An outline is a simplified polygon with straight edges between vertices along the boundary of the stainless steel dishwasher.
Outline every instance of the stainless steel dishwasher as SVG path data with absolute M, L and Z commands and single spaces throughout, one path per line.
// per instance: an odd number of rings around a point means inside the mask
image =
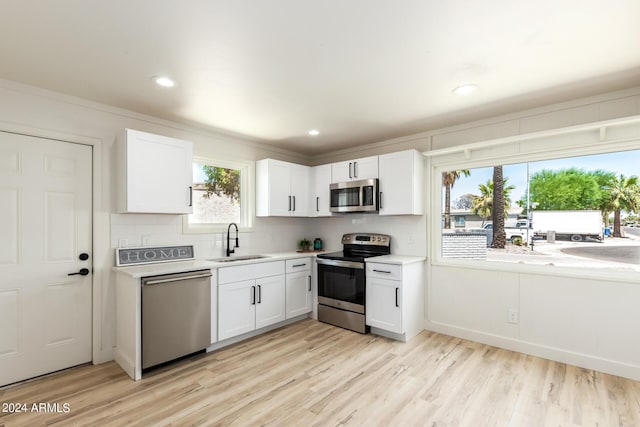
M 211 270 L 206 270 L 195 271 L 142 278 L 142 368 L 145 369 L 204 349 L 211 344 Z

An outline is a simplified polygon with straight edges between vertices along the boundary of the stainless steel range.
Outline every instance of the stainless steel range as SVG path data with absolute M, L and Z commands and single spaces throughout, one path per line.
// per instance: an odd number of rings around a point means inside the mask
M 368 333 L 368 328 L 365 323 L 365 294 L 366 290 L 365 269 L 365 260 L 370 257 L 390 254 L 390 236 L 381 234 L 359 233 L 343 234 L 342 241 L 344 251 L 317 255 L 318 271 L 318 320 L 324 322 L 362 333 Z

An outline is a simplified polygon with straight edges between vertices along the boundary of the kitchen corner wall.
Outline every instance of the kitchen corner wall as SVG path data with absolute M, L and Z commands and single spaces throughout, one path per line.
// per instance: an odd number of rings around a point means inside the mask
M 391 235 L 391 253 L 401 255 L 427 256 L 426 229 L 426 216 L 380 216 L 376 214 L 346 214 L 323 218 L 316 218 L 309 228 L 309 233 L 316 233 L 310 238 L 320 237 L 323 241 L 324 247 L 328 250 L 342 250 L 341 237 L 344 233 L 363 232 L 386 234 Z

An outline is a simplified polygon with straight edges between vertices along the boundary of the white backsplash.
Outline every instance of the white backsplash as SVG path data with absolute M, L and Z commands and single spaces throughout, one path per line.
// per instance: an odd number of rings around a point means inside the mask
M 182 215 L 126 214 L 111 214 L 111 248 L 193 244 L 196 257 L 201 259 L 221 257 L 225 255 L 226 243 L 226 231 L 209 234 L 182 234 Z M 254 231 L 238 233 L 240 246 L 235 255 L 295 251 L 297 247 L 297 243 L 304 237 L 310 238 L 309 229 L 311 219 L 303 218 L 256 218 Z M 231 234 L 235 239 L 235 229 Z
M 295 251 L 301 238 L 306 238 L 312 241 L 317 237 L 321 238 L 325 249 L 332 251 L 340 250 L 342 246 L 340 240 L 343 233 L 366 232 L 386 234 L 391 236 L 391 252 L 395 254 L 426 256 L 426 216 L 380 216 L 373 214 L 348 214 L 324 218 L 256 218 L 254 231 L 239 233 L 240 248 L 235 250 L 237 255 Z M 182 234 L 182 215 L 127 214 L 111 214 L 111 249 L 122 246 L 133 247 L 193 244 L 196 257 L 203 259 L 221 257 L 225 255 L 226 243 L 226 232 L 210 234 Z

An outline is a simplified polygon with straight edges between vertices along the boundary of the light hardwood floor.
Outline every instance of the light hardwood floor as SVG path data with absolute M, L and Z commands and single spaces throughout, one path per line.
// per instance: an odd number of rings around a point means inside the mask
M 305 320 L 207 355 L 184 361 L 151 373 L 140 382 L 132 382 L 114 362 L 96 366 L 84 366 L 0 390 L 0 403 L 69 403 L 69 413 L 0 413 L 0 426 L 69 425 L 123 425 L 148 426 L 155 425 L 320 426 L 355 425 L 380 426 L 640 426 L 640 383 L 596 372 L 426 331 L 406 344 L 371 335 L 362 335 L 310 320 Z

